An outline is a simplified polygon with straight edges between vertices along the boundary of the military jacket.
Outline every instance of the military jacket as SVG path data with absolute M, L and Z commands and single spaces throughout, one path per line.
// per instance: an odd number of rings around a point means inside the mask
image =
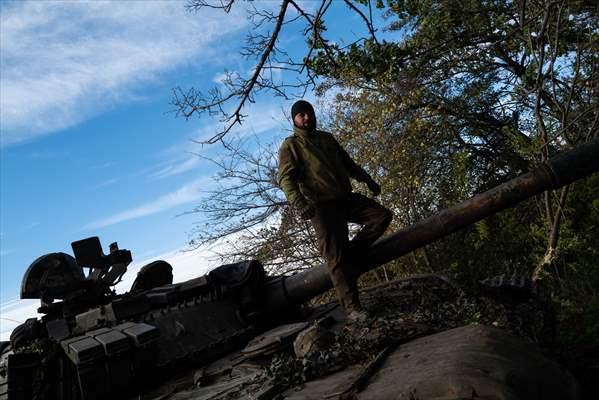
M 336 200 L 347 196 L 352 189 L 349 177 L 364 182 L 371 178 L 361 167 L 356 164 L 330 133 L 317 130 L 304 130 L 294 126 L 294 134 L 286 139 L 282 144 L 279 151 L 279 163 L 278 182 L 280 187 L 284 192 L 290 204 L 298 209 L 302 209 L 311 203 Z

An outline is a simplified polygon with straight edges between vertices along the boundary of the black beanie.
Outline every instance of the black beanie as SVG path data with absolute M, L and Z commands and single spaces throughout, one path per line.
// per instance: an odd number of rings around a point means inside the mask
M 311 119 L 316 123 L 315 112 L 312 105 L 308 102 L 304 100 L 299 100 L 293 104 L 291 109 L 291 113 L 292 121 L 294 120 L 295 115 L 301 112 L 303 112 L 310 115 Z

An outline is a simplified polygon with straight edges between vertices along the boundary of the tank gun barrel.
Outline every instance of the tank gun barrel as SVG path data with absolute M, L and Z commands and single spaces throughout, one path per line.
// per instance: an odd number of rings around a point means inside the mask
M 382 238 L 372 245 L 365 258 L 366 262 L 360 266 L 362 274 L 377 267 L 459 230 L 498 212 L 513 206 L 544 191 L 557 189 L 599 171 L 599 139 L 595 139 L 570 150 L 559 154 L 532 170 L 450 208 L 444 210 L 415 224 Z M 292 303 L 301 304 L 322 293 L 332 287 L 326 266 L 322 264 L 282 280 L 280 285 L 273 285 L 266 294 L 267 298 L 279 300 L 285 298 Z

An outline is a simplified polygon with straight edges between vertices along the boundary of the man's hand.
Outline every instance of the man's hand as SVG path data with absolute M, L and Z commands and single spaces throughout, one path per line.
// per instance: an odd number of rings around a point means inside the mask
M 311 219 L 315 214 L 315 210 L 313 206 L 309 204 L 298 210 L 300 218 L 304 219 L 305 220 Z
M 366 183 L 367 186 L 374 196 L 378 196 L 381 192 L 381 188 L 379 184 L 376 183 L 373 179 L 369 179 Z

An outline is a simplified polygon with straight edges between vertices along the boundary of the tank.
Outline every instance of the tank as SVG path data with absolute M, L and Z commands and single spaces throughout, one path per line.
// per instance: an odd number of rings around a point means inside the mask
M 294 338 L 310 325 L 317 339 L 308 344 L 330 341 L 314 327 L 327 326 L 335 312 L 340 320 L 338 307 L 305 311 L 301 305 L 332 287 L 324 264 L 291 276 L 268 276 L 259 261 L 251 260 L 219 267 L 203 276 L 180 283 L 172 283 L 172 267 L 162 260 L 143 266 L 129 293 L 117 295 L 112 288 L 120 281 L 132 259 L 130 252 L 112 243 L 108 254 L 104 254 L 99 238 L 93 237 L 72 243 L 73 256 L 63 253 L 47 254 L 34 261 L 24 274 L 20 297 L 40 299 L 41 318 L 31 318 L 13 331 L 10 343 L 2 342 L 0 364 L 0 399 L 15 400 L 36 398 L 73 400 L 133 398 L 161 387 L 161 383 L 197 367 L 202 372 L 192 380 L 197 386 L 210 375 L 203 367 L 216 363 L 231 354 L 242 354 L 244 360 L 260 355 L 273 354 L 282 346 L 289 346 L 285 338 Z M 599 171 L 599 138 L 552 159 L 531 171 L 378 241 L 369 249 L 363 269 L 363 273 L 544 191 L 560 187 Z M 386 347 L 365 365 L 372 370 L 396 348 Z M 273 398 L 282 391 L 269 385 L 257 398 Z M 338 398 L 351 394 L 357 387 L 353 386 L 336 394 Z M 494 337 L 495 333 L 483 331 L 468 335 Z M 373 340 L 392 335 L 383 329 Z M 391 380 L 385 384 L 389 393 L 393 393 Z M 516 353 L 519 345 L 515 344 L 510 349 Z M 229 356 L 228 365 L 237 365 Z M 312 359 L 308 364 L 321 365 Z M 452 340 L 450 335 L 439 340 Z
M 208 362 L 245 344 L 264 323 L 254 311 L 259 309 L 257 292 L 269 281 L 260 262 L 248 261 L 219 267 L 200 277 L 176 284 L 172 284 L 172 267 L 164 261 L 155 261 L 141 268 L 129 292 L 118 296 L 112 289 L 121 279 L 132 259 L 130 251 L 118 248 L 116 243 L 111 244 L 109 254 L 104 254 L 98 236 L 72 242 L 73 256 L 63 253 L 52 253 L 39 257 L 29 266 L 22 281 L 21 298 L 41 300 L 39 311 L 43 316 L 39 319 L 31 318 L 12 332 L 10 344 L 14 351 L 5 351 L 0 366 L 0 399 L 30 399 L 43 393 L 46 399 L 82 399 L 127 398 L 155 384 L 159 378 L 165 378 L 190 365 Z M 84 275 L 84 268 L 89 268 L 89 275 Z M 49 386 L 42 388 L 37 383 Z

